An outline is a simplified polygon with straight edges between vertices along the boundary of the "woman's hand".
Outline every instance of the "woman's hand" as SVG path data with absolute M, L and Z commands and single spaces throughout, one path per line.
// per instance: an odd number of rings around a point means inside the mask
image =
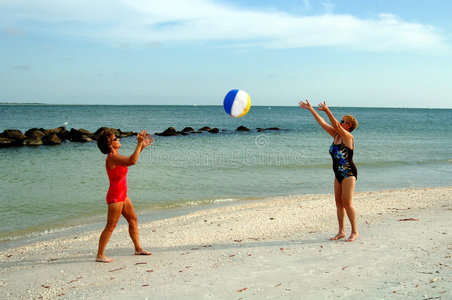
M 144 130 L 142 130 L 137 136 L 137 140 L 140 145 L 141 143 L 142 148 L 144 148 L 150 145 L 151 145 L 154 140 L 153 137 Z
M 142 143 L 145 139 L 145 135 L 148 133 L 146 131 L 142 130 L 141 132 L 137 134 L 137 139 L 138 143 Z
M 319 104 L 318 106 L 319 106 L 318 110 L 326 112 L 327 111 L 329 111 L 328 105 L 327 107 L 325 100 L 324 102 Z
M 152 144 L 154 140 L 154 138 L 149 134 L 147 134 L 145 139 L 142 144 L 143 149 L 148 146 Z
M 308 110 L 312 108 L 312 106 L 307 99 L 305 101 L 307 102 L 299 101 L 299 107 L 304 109 L 308 109 Z

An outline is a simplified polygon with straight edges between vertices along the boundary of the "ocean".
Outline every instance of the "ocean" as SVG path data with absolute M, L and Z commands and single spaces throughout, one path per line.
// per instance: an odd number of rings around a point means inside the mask
M 172 126 L 179 130 L 189 126 L 196 129 L 207 126 L 220 128 L 220 134 L 206 133 L 172 137 L 155 136 L 155 143 L 143 152 L 137 165 L 129 168 L 128 179 L 129 195 L 139 216 L 160 215 L 185 207 L 202 207 L 214 203 L 232 203 L 236 201 L 249 201 L 274 196 L 301 194 L 332 193 L 334 176 L 331 167 L 331 158 L 328 151 L 332 138 L 322 130 L 309 112 L 298 107 L 253 106 L 247 115 L 238 119 L 228 116 L 221 106 L 126 106 L 68 105 L 0 105 L 0 133 L 7 129 L 18 129 L 24 132 L 31 128 L 56 128 L 67 122 L 67 128 L 84 129 L 94 132 L 102 126 L 137 132 L 143 129 L 153 134 Z M 96 222 L 105 222 L 107 209 L 105 198 L 109 186 L 105 168 L 105 156 L 98 149 L 95 142 L 87 143 L 65 142 L 58 146 L 0 148 L 0 244 L 19 238 Z M 332 112 L 338 118 L 345 114 L 353 114 L 360 124 L 354 132 L 355 142 L 354 160 L 358 170 L 357 191 L 373 191 L 377 190 L 452 186 L 452 109 L 369 108 L 333 107 Z M 136 137 L 122 138 L 121 154 L 130 155 L 136 147 Z M 256 128 L 277 127 L 281 130 L 259 132 Z M 250 127 L 251 132 L 236 132 L 238 126 Z

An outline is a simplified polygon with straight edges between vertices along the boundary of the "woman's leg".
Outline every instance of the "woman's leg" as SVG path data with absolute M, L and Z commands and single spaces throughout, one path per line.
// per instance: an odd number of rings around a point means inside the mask
M 336 178 L 334 180 L 334 184 L 335 200 L 337 211 L 337 216 L 339 228 L 338 233 L 335 237 L 334 237 L 329 240 L 337 240 L 345 237 L 344 220 L 345 214 L 345 210 L 342 203 L 342 186 Z
M 342 182 L 342 204 L 346 212 L 350 222 L 352 231 L 350 237 L 345 241 L 351 242 L 357 239 L 359 235 L 358 230 L 357 232 L 356 217 L 355 210 L 352 204 L 352 198 L 353 198 L 356 179 L 354 176 L 345 178 Z
M 119 202 L 117 203 L 112 203 L 108 205 L 108 209 L 107 222 L 106 226 L 100 236 L 97 256 L 95 261 L 108 263 L 114 261 L 104 256 L 104 251 L 109 239 L 117 224 L 120 218 L 123 207 L 123 202 Z
M 151 255 L 152 253 L 145 250 L 141 247 L 139 236 L 139 232 L 137 224 L 137 217 L 133 206 L 128 196 L 124 202 L 124 208 L 122 212 L 123 215 L 127 221 L 129 225 L 129 234 L 133 242 L 135 249 L 135 255 Z

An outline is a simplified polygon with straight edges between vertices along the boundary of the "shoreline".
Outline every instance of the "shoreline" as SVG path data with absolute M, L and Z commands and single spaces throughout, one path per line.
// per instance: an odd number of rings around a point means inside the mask
M 168 219 L 200 211 L 218 208 L 225 206 L 233 206 L 258 202 L 264 202 L 282 198 L 304 197 L 313 196 L 330 196 L 334 203 L 334 193 L 309 193 L 307 194 L 298 194 L 278 195 L 266 197 L 255 197 L 219 199 L 211 202 L 201 202 L 197 203 L 193 201 L 185 204 L 180 204 L 139 209 L 136 211 L 139 221 L 139 225 L 163 219 Z M 41 224 L 42 230 L 34 231 L 28 228 L 19 229 L 13 232 L 13 235 L 3 234 L 0 239 L 0 252 L 9 248 L 36 242 L 42 242 L 66 235 L 77 234 L 81 232 L 96 230 L 101 231 L 105 225 L 106 209 L 104 214 L 83 218 L 62 223 L 58 222 L 52 228 Z M 450 187 L 446 187 L 441 186 L 437 187 L 403 188 L 399 189 L 375 190 L 355 191 L 355 194 L 368 193 L 391 192 L 432 189 L 442 189 Z M 127 224 L 122 216 L 117 226 Z M 77 225 L 78 222 L 83 222 L 83 225 Z
M 9 237 L 6 235 L 0 239 L 0 252 L 23 245 L 39 242 L 46 242 L 46 241 L 70 235 L 77 235 L 81 232 L 94 231 L 102 231 L 105 225 L 107 213 L 107 204 L 105 210 L 102 215 L 81 219 L 77 221 L 71 221 L 68 223 L 58 223 L 53 227 L 37 231 L 32 231 L 25 229 L 17 230 L 18 234 Z M 169 219 L 183 215 L 189 214 L 198 211 L 212 209 L 224 206 L 235 205 L 242 203 L 246 203 L 254 201 L 263 201 L 262 198 L 254 198 L 250 199 L 236 199 L 225 201 L 203 202 L 195 204 L 179 205 L 148 208 L 141 211 L 136 211 L 139 221 L 139 226 L 143 223 L 147 223 L 164 219 Z M 123 226 L 127 224 L 122 216 L 117 226 Z M 86 222 L 81 225 L 75 225 L 79 221 Z
M 39 225 L 44 229 L 36 231 L 28 228 L 19 229 L 12 231 L 13 235 L 4 234 L 0 235 L 0 252 L 9 248 L 8 244 L 18 245 L 43 241 L 54 238 L 52 235 L 60 236 L 65 234 L 67 235 L 81 231 L 102 230 L 105 225 L 108 207 L 105 203 L 105 210 L 102 214 L 64 222 L 56 222 L 52 228 L 45 225 Z M 204 210 L 226 206 L 235 205 L 257 201 L 265 201 L 265 197 L 247 197 L 245 198 L 237 198 L 219 199 L 211 201 L 204 201 L 198 202 L 192 201 L 188 201 L 184 203 L 170 204 L 166 206 L 160 206 L 135 209 L 139 220 L 139 224 L 158 220 L 171 218 L 192 213 L 197 211 Z M 125 220 L 122 216 L 118 225 L 126 224 Z M 82 221 L 83 225 L 76 225 Z
M 446 299 L 452 296 L 452 187 L 446 187 L 356 193 L 354 199 L 360 236 L 354 243 L 327 240 L 337 231 L 333 194 L 320 194 L 283 196 L 198 210 L 174 217 L 139 223 L 143 247 L 153 252 L 150 257 L 134 256 L 126 225 L 122 224 L 114 231 L 105 253 L 116 261 L 110 264 L 94 263 L 99 233 L 97 229 L 35 242 L 0 251 L 0 291 L 8 298 L 49 298 L 130 299 L 156 297 L 160 299 L 181 298 L 294 298 L 305 297 L 326 298 L 369 297 L 376 298 L 437 297 Z M 350 229 L 346 219 L 347 235 Z
M 255 197 L 219 199 L 211 202 L 201 202 L 197 203 L 192 201 L 189 203 L 140 209 L 136 211 L 139 221 L 139 225 L 164 219 L 169 219 L 201 211 L 230 206 L 243 205 L 259 202 L 265 202 L 283 198 L 299 198 L 320 196 L 331 197 L 334 205 L 334 193 L 309 193 L 307 194 L 298 194 L 278 195 L 266 197 Z M 26 228 L 14 231 L 15 234 L 11 236 L 6 235 L 1 237 L 0 244 L 0 252 L 12 247 L 23 245 L 36 242 L 42 242 L 67 235 L 76 234 L 80 232 L 91 231 L 96 230 L 100 232 L 105 225 L 106 210 L 104 214 L 99 215 L 63 223 L 57 223 L 52 227 L 41 226 L 43 230 L 34 231 Z M 452 188 L 440 186 L 438 187 L 402 188 L 398 189 L 376 190 L 355 191 L 355 195 L 365 193 L 372 193 L 397 192 L 423 190 L 431 190 Z M 127 224 L 122 216 L 117 227 Z M 76 225 L 79 221 L 84 223 L 81 225 Z

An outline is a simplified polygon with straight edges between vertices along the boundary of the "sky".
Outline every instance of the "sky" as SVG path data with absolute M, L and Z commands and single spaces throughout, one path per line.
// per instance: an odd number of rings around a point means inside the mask
M 415 107 L 452 108 L 452 0 L 323 0 L 89 0 L 66 1 L 56 0 L 0 0 L 0 102 L 36 102 L 52 104 L 115 104 L 222 105 L 224 97 L 230 89 L 243 89 L 250 94 L 252 105 L 297 105 L 299 100 L 309 99 L 313 105 L 325 100 L 329 106 L 378 107 Z

